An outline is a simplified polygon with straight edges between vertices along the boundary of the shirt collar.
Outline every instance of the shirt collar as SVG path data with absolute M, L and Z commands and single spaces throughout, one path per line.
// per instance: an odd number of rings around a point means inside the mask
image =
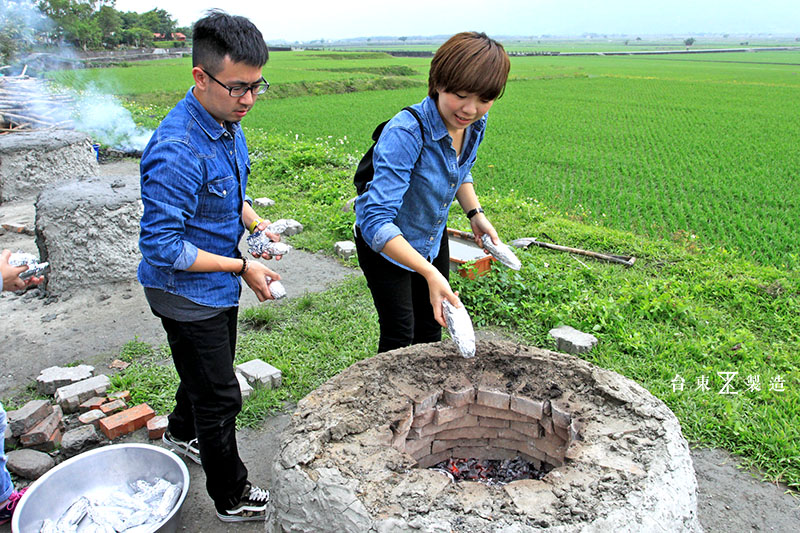
M 438 110 L 437 103 L 429 96 L 422 101 L 422 108 L 425 115 L 428 119 L 428 123 L 431 124 L 431 135 L 433 141 L 438 141 L 450 135 Z M 488 113 L 469 127 L 468 131 L 481 132 L 485 127 L 486 121 Z
M 194 86 L 187 91 L 186 97 L 187 109 L 195 121 L 208 136 L 213 140 L 217 140 L 225 134 L 227 130 L 214 119 L 202 105 L 193 93 Z M 240 125 L 237 121 L 234 123 L 230 123 L 231 131 L 234 135 L 239 131 Z

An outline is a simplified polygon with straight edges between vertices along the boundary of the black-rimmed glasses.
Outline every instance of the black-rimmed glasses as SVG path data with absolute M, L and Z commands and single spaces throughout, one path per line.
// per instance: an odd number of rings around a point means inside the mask
M 202 68 L 200 69 L 214 81 L 223 87 L 228 90 L 230 97 L 239 98 L 245 95 L 248 91 L 252 92 L 254 96 L 263 94 L 269 89 L 270 85 L 263 77 L 255 84 L 247 86 L 229 86 L 221 82 Z

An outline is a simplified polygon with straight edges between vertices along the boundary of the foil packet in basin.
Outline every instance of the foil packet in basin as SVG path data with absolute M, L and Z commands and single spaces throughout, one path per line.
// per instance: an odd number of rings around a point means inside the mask
M 485 234 L 481 237 L 483 245 L 490 253 L 493 256 L 503 264 L 508 267 L 514 270 L 521 270 L 521 262 L 507 245 L 501 242 L 495 246 L 489 234 Z
M 463 305 L 457 308 L 448 301 L 444 299 L 443 304 L 443 310 L 449 333 L 459 350 L 461 354 L 464 358 L 471 358 L 475 356 L 475 335 L 471 320 L 467 311 Z

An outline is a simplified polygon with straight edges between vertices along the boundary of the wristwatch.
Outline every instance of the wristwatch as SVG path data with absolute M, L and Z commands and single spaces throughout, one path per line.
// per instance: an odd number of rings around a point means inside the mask
M 474 208 L 470 210 L 466 213 L 467 218 L 470 219 L 479 213 L 484 213 L 484 211 L 482 207 L 477 207 L 479 208 Z

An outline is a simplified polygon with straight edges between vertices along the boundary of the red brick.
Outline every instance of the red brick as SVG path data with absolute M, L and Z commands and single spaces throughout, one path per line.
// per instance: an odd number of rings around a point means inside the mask
M 501 439 L 507 439 L 525 442 L 533 438 L 532 437 L 509 428 L 504 429 L 500 429 L 497 434 L 497 437 Z
M 419 413 L 415 415 L 411 425 L 412 428 L 415 428 L 425 426 L 432 422 L 435 414 L 435 409 L 431 409 L 426 411 Z
M 536 422 L 529 423 L 513 421 L 509 423 L 509 428 L 528 437 L 533 438 L 538 438 L 543 436 L 543 430 L 540 429 L 540 425 Z
M 7 422 L 14 435 L 21 435 L 29 430 L 53 413 L 53 409 L 48 400 L 33 400 L 28 402 L 18 410 L 11 410 L 6 413 Z
M 504 428 L 509 427 L 510 421 L 501 419 L 486 417 L 479 417 L 479 426 L 483 427 L 500 428 Z
M 168 417 L 165 415 L 161 415 L 152 418 L 147 421 L 148 439 L 153 440 L 160 439 L 166 431 L 168 423 Z
M 51 414 L 46 417 L 25 433 L 20 436 L 20 442 L 23 447 L 30 447 L 36 445 L 42 444 L 49 440 L 56 429 L 60 427 L 63 414 L 62 410 L 59 406 L 55 406 L 52 410 Z
M 451 456 L 450 451 L 444 451 L 442 452 L 422 457 L 417 460 L 417 464 L 418 468 L 426 469 L 431 467 L 443 461 L 449 460 Z
M 118 391 L 107 395 L 108 400 L 111 401 L 121 399 L 127 403 L 131 403 L 131 394 L 129 390 L 125 390 L 121 391 Z
M 155 412 L 145 403 L 143 403 L 102 419 L 99 423 L 101 431 L 111 440 L 132 432 L 144 427 L 147 421 L 155 416 Z
M 414 416 L 414 412 L 410 403 L 403 412 L 398 414 L 398 417 L 389 425 L 395 435 L 403 434 L 407 434 L 412 426 Z
M 581 437 L 582 423 L 577 419 L 573 418 L 570 425 L 570 440 L 579 440 Z
M 78 416 L 78 420 L 83 424 L 91 424 L 98 428 L 100 418 L 101 419 L 107 417 L 103 412 L 98 409 L 94 409 L 81 414 Z
M 460 407 L 474 403 L 476 393 L 474 388 L 471 384 L 458 387 L 448 387 L 444 389 L 444 400 L 447 405 L 454 407 Z
M 121 411 L 126 409 L 127 405 L 123 399 L 118 399 L 102 404 L 99 409 L 102 412 L 107 415 Z
M 541 419 L 543 415 L 544 402 L 539 400 L 533 400 L 529 398 L 513 395 L 512 394 L 510 402 L 510 408 L 511 410 L 526 416 L 538 419 Z
M 569 434 L 569 430 L 554 424 L 554 433 L 565 441 L 567 441 L 570 439 Z
M 498 430 L 493 428 L 470 427 L 466 428 L 453 429 L 437 433 L 436 438 L 440 440 L 480 439 L 487 438 L 496 438 Z
M 495 418 L 513 421 L 526 422 L 536 421 L 535 420 L 521 414 L 513 412 L 509 410 L 498 409 L 476 404 L 471 404 L 468 408 L 469 413 L 479 417 L 486 417 Z
M 434 422 L 437 425 L 442 425 L 454 421 L 467 415 L 467 406 L 465 405 L 461 407 L 454 407 L 446 405 L 441 405 L 436 407 L 435 411 Z
M 554 428 L 552 418 L 546 415 L 539 423 L 543 428 L 545 436 L 548 436 L 554 434 Z
M 456 458 L 491 459 L 493 451 L 490 447 L 458 447 L 451 450 L 451 455 Z
M 95 396 L 87 400 L 79 405 L 79 411 L 83 413 L 92 410 L 99 409 L 102 404 L 106 403 L 107 399 L 106 397 Z
M 431 445 L 433 441 L 433 436 L 415 440 L 406 440 L 404 451 L 416 459 L 429 455 L 431 452 Z
M 60 445 L 62 438 L 62 431 L 60 427 L 57 427 L 52 434 L 48 436 L 47 440 L 30 448 L 39 451 L 46 452 L 50 452 L 56 449 Z
M 476 403 L 480 405 L 502 410 L 508 410 L 510 402 L 510 395 L 504 392 L 486 388 L 478 388 Z
M 559 458 L 563 460 L 566 448 L 565 447 L 565 443 L 555 435 L 550 438 L 536 439 L 533 441 L 536 448 L 541 451 L 547 454 L 548 457 L 552 457 Z
M 442 431 L 444 431 L 466 427 L 473 427 L 478 425 L 478 417 L 467 414 L 463 417 L 448 423 L 441 425 L 431 424 L 421 427 L 412 429 L 410 434 L 416 435 L 416 438 L 420 438 L 425 436 L 434 435 Z
M 457 447 L 487 447 L 489 444 L 489 439 L 460 439 L 456 440 L 434 440 L 431 449 L 432 453 L 436 454 L 446 450 L 451 450 Z

